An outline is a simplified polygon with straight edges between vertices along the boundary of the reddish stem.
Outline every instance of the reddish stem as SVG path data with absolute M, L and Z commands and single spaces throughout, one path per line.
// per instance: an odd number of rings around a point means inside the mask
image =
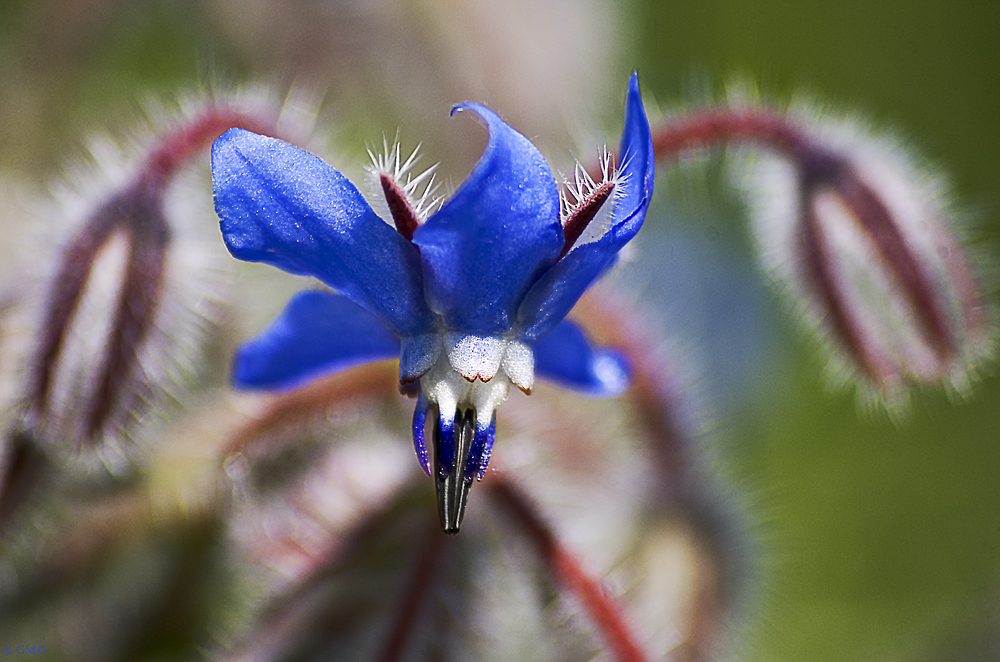
M 67 331 L 83 295 L 96 255 L 115 231 L 124 231 L 129 245 L 129 262 L 124 284 L 115 313 L 113 331 L 103 363 L 94 403 L 87 416 L 86 429 L 91 441 L 98 438 L 116 404 L 131 373 L 138 351 L 154 319 L 162 283 L 165 254 L 170 241 L 170 228 L 163 214 L 163 197 L 167 183 L 183 164 L 201 153 L 210 141 L 232 126 L 250 127 L 259 131 L 274 133 L 276 128 L 273 121 L 224 107 L 208 106 L 199 116 L 189 119 L 157 141 L 139 171 L 135 180 L 97 207 L 66 250 L 50 296 L 31 390 L 35 416 L 44 420 L 54 376 Z
M 692 446 L 692 432 L 685 423 L 679 386 L 669 378 L 672 373 L 671 365 L 656 359 L 655 340 L 631 312 L 616 301 L 592 289 L 578 303 L 575 311 L 598 341 L 618 348 L 626 354 L 632 371 L 630 392 L 636 403 L 641 425 L 646 430 L 657 465 L 661 495 L 657 503 L 678 513 L 690 527 L 699 550 L 696 593 L 693 598 L 683 644 L 675 653 L 679 661 L 696 662 L 707 660 L 720 632 L 725 612 L 732 599 L 734 571 L 733 561 L 726 556 L 726 520 L 704 497 L 705 492 L 699 485 L 700 476 L 695 467 Z
M 87 420 L 87 439 L 91 442 L 98 440 L 118 405 L 126 398 L 133 397 L 136 404 L 143 400 L 134 393 L 127 393 L 127 387 L 143 343 L 154 322 L 164 284 L 165 254 L 170 241 L 171 230 L 164 216 L 160 196 L 155 192 L 144 191 L 140 185 L 126 191 L 99 211 L 98 215 L 109 214 L 127 234 L 129 249 L 128 263 L 121 291 L 117 300 L 111 330 L 99 373 L 100 377 Z
M 169 134 L 159 140 L 156 147 L 147 158 L 140 176 L 166 182 L 187 161 L 197 155 L 212 141 L 230 128 L 237 127 L 244 128 L 264 135 L 275 136 L 279 133 L 273 119 L 222 106 L 209 106 L 198 116 L 186 122 Z
M 578 560 L 562 545 L 529 498 L 514 485 L 498 474 L 488 484 L 490 495 L 510 511 L 539 549 L 546 564 L 554 576 L 572 593 L 578 598 L 598 629 L 614 658 L 620 662 L 644 662 L 648 659 L 625 620 L 622 608 L 597 580 L 587 574 Z
M 892 368 L 873 346 L 870 339 L 850 311 L 849 305 L 836 283 L 837 277 L 834 271 L 834 262 L 826 235 L 803 191 L 801 205 L 805 215 L 799 229 L 799 240 L 803 251 L 802 268 L 806 277 L 825 306 L 828 322 L 836 331 L 837 336 L 864 371 L 876 384 L 884 385 L 892 373 Z
M 783 115 L 771 111 L 756 109 L 736 110 L 725 108 L 706 110 L 690 116 L 669 121 L 653 131 L 652 138 L 654 152 L 658 161 L 673 156 L 687 149 L 702 147 L 721 142 L 739 141 L 760 143 L 793 157 L 798 157 L 806 141 L 802 132 Z
M 434 521 L 431 526 L 429 535 L 422 549 L 415 565 L 386 645 L 379 659 L 383 662 L 396 662 L 402 658 L 405 651 L 404 647 L 413 630 L 422 606 L 430 593 L 429 589 L 438 573 L 442 556 L 442 549 L 445 536 Z
M 668 361 L 658 357 L 657 346 L 658 339 L 639 320 L 635 312 L 597 288 L 592 288 L 580 300 L 574 309 L 574 316 L 598 343 L 614 347 L 625 353 L 630 369 L 630 393 L 636 400 L 640 423 L 648 431 L 664 492 L 664 500 L 672 503 L 687 504 L 694 498 L 697 478 L 693 476 L 691 443 L 693 434 L 686 424 L 683 416 L 684 402 L 680 387 L 670 378 L 675 373 Z
M 844 343 L 874 381 L 882 385 L 893 371 L 864 338 L 864 333 L 852 319 L 834 280 L 817 220 L 811 208 L 811 198 L 822 185 L 832 188 L 857 220 L 861 230 L 867 234 L 902 285 L 916 315 L 924 337 L 943 365 L 952 360 L 956 352 L 955 342 L 940 303 L 936 300 L 928 277 L 907 245 L 884 202 L 856 174 L 847 159 L 826 149 L 813 141 L 784 114 L 768 110 L 719 108 L 700 111 L 690 116 L 667 122 L 653 133 L 654 151 L 658 160 L 674 156 L 684 150 L 722 142 L 752 142 L 777 151 L 793 161 L 798 167 L 802 197 L 803 220 L 802 239 L 809 254 L 805 267 L 820 298 L 824 301 Z
M 353 399 L 393 394 L 398 384 L 398 369 L 386 361 L 363 365 L 315 379 L 295 389 L 271 396 L 257 408 L 257 412 L 242 425 L 230 433 L 222 452 L 223 457 L 233 453 L 265 447 L 284 431 L 297 425 L 307 426 L 310 422 L 323 417 L 335 406 L 348 406 Z
M 838 192 L 862 230 L 869 236 L 879 252 L 899 280 L 916 316 L 923 335 L 941 363 L 946 363 L 953 359 L 957 351 L 955 339 L 949 326 L 943 303 L 936 296 L 931 278 L 911 249 L 882 198 L 871 188 L 855 176 L 843 176 L 837 180 Z M 813 210 L 807 210 L 810 220 L 815 221 Z

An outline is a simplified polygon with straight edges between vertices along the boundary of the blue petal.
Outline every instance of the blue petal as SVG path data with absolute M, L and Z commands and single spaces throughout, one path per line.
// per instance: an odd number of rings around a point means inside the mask
M 240 346 L 234 360 L 233 381 L 239 387 L 276 389 L 293 387 L 320 375 L 370 361 L 399 356 L 399 342 L 377 317 L 340 295 L 321 291 L 304 291 L 295 295 L 278 318 L 258 336 Z
M 637 74 L 633 73 L 629 80 L 625 106 L 625 119 L 619 149 L 622 180 L 616 191 L 616 201 L 613 216 L 612 229 L 625 243 L 635 235 L 641 226 L 653 192 L 655 173 L 655 154 L 653 148 L 650 128 L 640 94 Z
M 537 276 L 557 259 L 564 242 L 559 216 L 559 194 L 554 178 L 545 160 L 529 140 L 506 124 L 497 114 L 482 105 L 468 102 L 454 107 L 452 111 L 471 110 L 481 118 L 489 130 L 489 141 L 481 158 L 470 175 L 447 203 L 414 233 L 413 242 L 419 247 L 424 270 L 425 290 L 430 307 L 443 316 L 448 329 L 463 333 L 491 334 L 507 332 L 513 324 L 518 305 Z
M 553 330 L 534 345 L 536 373 L 566 386 L 593 396 L 603 397 L 616 395 L 628 388 L 630 373 L 625 356 L 614 350 L 593 347 L 580 329 L 570 321 L 564 319 Z
M 575 247 L 543 276 L 528 293 L 518 312 L 523 337 L 530 342 L 543 337 L 567 314 L 590 284 L 612 265 L 619 251 L 634 236 L 641 226 L 652 195 L 655 172 L 655 156 L 653 151 L 650 128 L 639 93 L 637 74 L 630 77 L 625 107 L 625 122 L 619 150 L 622 182 L 616 189 L 611 225 L 606 233 L 596 241 Z
M 432 329 L 432 316 L 423 299 L 419 255 L 415 247 L 376 215 L 355 187 L 342 175 L 315 156 L 282 141 L 235 128 L 227 131 L 212 146 L 212 162 L 215 203 L 226 245 L 237 259 L 269 263 L 288 272 L 315 276 L 376 315 L 397 335 L 411 335 Z

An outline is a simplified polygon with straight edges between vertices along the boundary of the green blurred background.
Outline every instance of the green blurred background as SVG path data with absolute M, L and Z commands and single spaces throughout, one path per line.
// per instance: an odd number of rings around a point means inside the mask
M 781 305 L 765 294 L 770 368 L 749 382 L 721 409 L 709 440 L 717 446 L 762 549 L 741 651 L 747 659 L 785 661 L 883 660 L 942 661 L 1000 660 L 1000 448 L 1000 379 L 986 378 L 969 402 L 954 403 L 937 391 L 917 395 L 910 417 L 898 427 L 878 416 L 861 416 L 851 392 L 831 393 L 820 373 L 824 361 L 782 315 Z M 401 53 L 422 49 L 412 66 L 438 67 L 444 74 L 413 74 L 417 80 L 444 80 L 454 51 L 436 42 L 449 34 L 449 11 L 460 2 L 412 0 L 404 5 L 412 30 L 430 35 L 401 41 L 398 26 L 379 31 L 380 22 L 355 22 L 366 5 L 359 2 L 240 2 L 65 0 L 3 0 L 0 17 L 0 174 L 36 183 L 56 175 L 66 155 L 79 154 L 83 136 L 98 130 L 120 135 L 148 99 L 243 81 L 306 82 L 327 90 L 338 135 L 361 134 L 344 141 L 357 150 L 384 127 L 403 125 L 413 138 L 430 115 L 461 99 L 443 98 L 428 106 L 413 102 L 440 90 L 395 90 Z M 980 241 L 1000 256 L 1000 206 L 997 198 L 1000 89 L 1000 3 L 985 0 L 806 3 L 789 0 L 678 2 L 645 0 L 606 9 L 617 18 L 589 44 L 575 43 L 599 63 L 592 74 L 604 97 L 579 99 L 582 114 L 615 126 L 623 77 L 634 67 L 641 71 L 645 95 L 666 109 L 723 94 L 728 81 L 752 81 L 766 98 L 781 103 L 804 91 L 834 109 L 861 110 L 875 126 L 895 129 L 950 176 L 960 207 L 978 219 Z M 660 181 L 657 222 L 670 217 L 741 265 L 750 265 L 750 247 L 738 200 L 709 165 Z M 376 31 L 322 33 L 323 26 L 338 24 L 339 16 Z M 566 1 L 552 4 L 572 23 L 579 6 Z M 329 20 L 308 31 L 310 11 Z M 484 101 L 495 102 L 489 80 L 481 85 Z
M 885 420 L 861 420 L 849 392 L 831 396 L 820 377 L 817 358 L 795 333 L 788 336 L 791 366 L 778 382 L 758 385 L 768 396 L 726 429 L 735 470 L 760 520 L 767 568 L 765 609 L 753 634 L 752 658 L 763 660 L 1000 660 L 1000 419 L 1000 381 L 985 379 L 972 401 L 955 406 L 941 393 L 922 394 L 915 399 L 912 415 L 898 428 Z M 754 80 L 767 98 L 782 100 L 804 92 L 835 108 L 860 110 L 877 126 L 893 128 L 951 176 L 958 203 L 980 221 L 980 237 L 996 254 L 1000 224 L 997 195 L 1000 89 L 1000 3 L 990 2 L 746 2 L 724 1 L 694 3 L 646 2 L 635 51 L 648 88 L 671 100 L 699 94 L 706 79 L 717 92 L 732 76 Z M 739 230 L 728 235 L 739 245 Z

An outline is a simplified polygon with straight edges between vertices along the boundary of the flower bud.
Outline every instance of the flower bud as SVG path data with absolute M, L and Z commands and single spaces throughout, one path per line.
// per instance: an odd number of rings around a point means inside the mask
M 190 137 L 205 128 L 203 118 L 196 118 L 155 141 L 145 158 L 124 166 L 119 152 L 101 143 L 91 148 L 97 171 L 79 179 L 72 188 L 54 190 L 55 203 L 46 216 L 43 230 L 31 239 L 35 262 L 42 272 L 36 280 L 25 279 L 19 327 L 30 335 L 22 352 L 23 373 L 15 429 L 55 455 L 120 472 L 128 466 L 127 440 L 138 441 L 139 422 L 146 431 L 153 416 L 194 377 L 206 332 L 221 312 L 227 262 L 212 235 L 211 203 L 203 187 L 179 174 L 179 166 L 202 147 Z
M 966 391 L 970 375 L 990 350 L 991 315 L 969 256 L 949 213 L 940 180 L 920 170 L 900 146 L 858 135 L 857 130 L 830 125 L 803 134 L 784 162 L 766 157 L 757 166 L 751 190 L 757 235 L 764 254 L 778 278 L 794 292 L 807 316 L 849 360 L 852 372 L 861 374 L 890 405 L 900 400 L 906 385 L 942 382 L 958 392 Z

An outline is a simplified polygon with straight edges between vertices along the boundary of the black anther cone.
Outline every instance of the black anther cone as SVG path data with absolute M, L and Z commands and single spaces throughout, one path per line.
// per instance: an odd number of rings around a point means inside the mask
M 436 479 L 436 489 L 439 517 L 443 531 L 447 534 L 457 534 L 461 526 L 473 477 L 465 475 L 466 460 L 475 437 L 475 414 L 473 410 L 460 411 L 456 415 L 454 423 L 455 456 L 452 460 L 452 469 L 443 475 L 441 460 L 439 425 L 434 425 L 434 468 Z

